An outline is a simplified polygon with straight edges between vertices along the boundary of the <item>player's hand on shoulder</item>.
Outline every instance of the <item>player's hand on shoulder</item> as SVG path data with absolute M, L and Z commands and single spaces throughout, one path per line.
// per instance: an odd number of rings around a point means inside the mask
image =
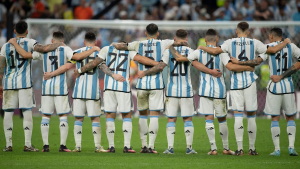
M 93 49 L 95 51 L 100 51 L 100 48 L 97 46 L 93 46 L 92 50 Z
M 64 43 L 62 43 L 61 46 L 66 46 L 66 44 Z
M 214 69 L 210 71 L 212 72 L 210 74 L 215 77 L 221 77 L 222 75 L 222 71 L 221 73 L 219 69 Z
M 44 75 L 44 80 L 48 80 L 52 78 L 52 76 L 51 72 L 45 72 Z
M 289 44 L 291 43 L 291 40 L 288 38 L 284 39 L 284 43 L 285 42 Z
M 202 46 L 198 46 L 197 49 L 197 50 L 201 50 L 202 48 Z
M 117 74 L 113 74 L 112 77 L 116 80 L 120 82 L 124 82 L 125 80 L 125 78 L 121 75 Z
M 17 43 L 16 38 L 11 38 L 8 42 L 11 44 L 16 44 Z
M 137 75 L 138 73 L 138 78 L 143 78 L 145 76 L 145 72 L 143 71 L 138 71 Z
M 75 68 L 74 73 L 75 78 L 78 78 L 80 75 L 77 68 L 76 70 Z
M 276 83 L 280 81 L 281 79 L 281 77 L 277 75 L 273 75 L 269 78 L 273 81 L 272 82 Z
M 230 58 L 233 64 L 238 64 L 238 60 L 235 58 L 231 56 Z

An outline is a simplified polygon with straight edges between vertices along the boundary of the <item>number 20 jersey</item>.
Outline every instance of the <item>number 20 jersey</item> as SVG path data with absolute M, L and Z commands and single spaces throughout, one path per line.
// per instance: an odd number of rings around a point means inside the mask
M 22 56 L 18 54 L 14 46 L 9 43 L 7 43 L 2 46 L 0 55 L 6 58 L 6 63 L 4 73 L 3 82 L 4 90 L 19 89 L 24 89 L 32 87 L 31 76 L 31 59 L 26 59 L 22 58 Z M 17 42 L 25 51 L 29 52 L 33 52 L 35 45 L 38 44 L 36 40 L 25 38 L 17 38 Z
M 188 98 L 193 97 L 193 89 L 191 81 L 190 68 L 191 64 L 189 61 L 185 62 L 177 62 L 173 56 L 172 55 L 169 49 L 167 49 L 166 51 L 165 49 L 162 59 L 162 61 L 168 65 L 168 82 L 166 90 L 166 95 L 167 97 Z M 181 55 L 187 55 L 193 51 L 194 50 L 190 48 L 185 46 L 174 47 Z
M 34 60 L 42 60 L 43 67 L 44 73 L 47 72 L 52 72 L 54 71 L 65 64 L 69 61 L 70 61 L 73 55 L 73 52 L 71 48 L 66 46 L 60 46 L 53 51 L 46 53 L 42 53 L 34 52 L 32 56 Z M 43 79 L 42 90 L 42 94 L 43 96 L 47 95 L 54 96 L 58 96 L 67 95 L 68 93 L 66 79 L 66 72 L 56 76 L 55 76 L 48 80 Z
M 251 60 L 255 59 L 255 56 L 259 54 L 263 54 L 267 51 L 267 46 L 265 45 L 260 41 L 258 40 L 241 37 L 239 38 L 235 38 L 227 40 L 220 46 L 223 51 L 223 52 L 228 53 L 240 61 L 244 61 Z M 257 76 L 254 72 L 248 71 L 238 72 L 232 72 L 231 75 L 231 83 L 230 88 L 231 90 L 242 89 L 249 87 L 257 78 Z
M 128 93 L 131 91 L 131 87 L 129 79 L 130 69 L 130 61 L 134 58 L 137 53 L 138 52 L 132 51 L 118 50 L 112 46 L 108 46 L 101 49 L 99 56 L 101 58 L 105 61 L 107 66 L 112 72 L 116 74 L 121 75 L 125 78 L 125 82 L 121 82 L 117 81 L 113 78 L 111 76 L 105 75 L 104 82 L 104 90 L 108 90 L 124 92 Z
M 73 99 L 82 99 L 99 100 L 101 96 L 100 93 L 99 81 L 98 79 L 99 73 L 97 67 L 95 67 L 95 68 L 88 72 L 86 72 L 82 74 L 76 79 L 74 88 L 72 96 Z M 80 61 L 71 62 L 76 64 L 76 69 L 78 69 L 82 67 L 88 63 L 93 61 L 95 58 L 99 57 L 98 53 L 100 52 L 96 51 L 86 58 Z M 80 53 L 88 50 L 92 48 L 93 47 L 84 47 L 74 51 L 74 53 Z
M 299 62 L 300 60 L 300 50 L 295 44 L 291 43 L 292 44 L 288 44 L 282 49 L 275 54 L 264 54 L 259 56 L 265 61 L 268 59 L 269 64 L 270 76 L 273 75 L 281 75 L 293 65 L 292 62 L 293 57 L 295 57 Z M 274 94 L 279 94 L 294 93 L 294 91 L 292 77 L 290 76 L 291 77 L 287 77 L 276 83 L 274 83 L 270 80 L 267 87 L 270 92 Z M 282 42 L 274 42 L 269 44 L 267 45 L 272 47 L 277 45 Z

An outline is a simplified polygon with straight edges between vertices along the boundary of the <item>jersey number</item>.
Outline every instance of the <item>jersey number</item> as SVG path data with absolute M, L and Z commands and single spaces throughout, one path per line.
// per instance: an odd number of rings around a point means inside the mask
M 96 73 L 97 67 L 96 67 L 91 70 L 87 72 L 84 72 L 88 75 L 92 75 Z M 96 59 L 94 57 L 90 57 L 90 56 L 86 58 L 86 64 Z M 84 64 L 83 60 L 80 61 L 81 67 L 85 66 L 84 65 Z M 82 76 L 84 74 L 83 72 Z
M 26 59 L 22 58 L 21 59 L 18 52 L 16 52 L 16 59 L 21 62 L 18 66 L 18 68 L 21 68 L 25 63 Z M 9 55 L 11 58 L 11 62 L 10 69 L 12 69 L 16 67 L 14 59 L 14 54 L 12 53 L 14 53 L 12 50 L 9 54 Z
M 146 55 L 146 57 L 147 57 L 152 60 L 156 60 L 154 58 L 149 55 L 153 53 L 153 50 L 148 50 L 150 51 L 145 51 Z M 145 68 L 149 69 L 153 67 L 154 66 L 145 65 Z
M 287 70 L 287 53 L 285 52 L 282 56 L 282 58 L 284 65 L 283 64 L 282 72 Z M 278 53 L 275 58 L 277 61 L 279 69 L 277 69 L 277 72 L 280 72 L 280 66 L 281 68 L 280 63 L 280 55 L 282 54 Z
M 116 70 L 114 68 L 110 68 L 111 65 L 115 62 L 117 58 L 117 54 L 115 53 L 109 53 L 110 58 L 111 57 L 114 56 L 114 57 L 107 66 L 109 67 L 111 71 L 119 71 L 126 72 L 126 69 L 121 68 L 122 65 L 126 62 L 128 58 L 128 54 L 123 53 L 119 53 L 118 57 L 121 58 L 123 56 L 124 56 L 123 60 L 117 65 Z
M 51 61 L 51 65 L 54 65 L 54 70 L 57 70 L 58 68 L 58 57 L 56 56 L 49 56 L 49 60 Z
M 238 55 L 238 59 L 241 61 L 248 61 L 248 58 L 243 56 L 245 54 L 245 50 L 244 50 Z
M 214 59 L 212 58 L 207 62 L 208 63 L 204 66 L 209 67 L 209 64 L 210 66 L 211 64 L 210 69 L 214 69 L 214 61 L 213 63 Z
M 175 65 L 174 64 L 174 68 L 171 72 L 170 75 L 173 76 L 178 76 L 178 73 L 174 73 L 174 72 L 178 65 L 179 65 L 179 71 L 181 76 L 186 76 L 187 72 L 188 65 L 184 64 L 186 63 L 180 62 L 176 62 L 175 58 L 171 58 L 171 60 Z M 184 69 L 184 73 L 183 71 Z

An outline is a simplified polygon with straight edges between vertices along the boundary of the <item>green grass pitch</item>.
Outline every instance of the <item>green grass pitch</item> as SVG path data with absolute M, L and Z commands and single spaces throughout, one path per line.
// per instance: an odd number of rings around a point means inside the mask
M 119 168 L 210 168 L 280 168 L 293 169 L 300 168 L 300 157 L 290 157 L 288 154 L 288 139 L 286 131 L 286 120 L 280 120 L 281 134 L 280 138 L 281 152 L 281 157 L 273 157 L 268 155 L 274 150 L 270 129 L 270 120 L 267 119 L 257 118 L 257 132 L 256 148 L 259 154 L 258 156 L 250 156 L 246 155 L 242 157 L 222 155 L 222 144 L 221 139 L 218 133 L 218 123 L 215 119 L 216 137 L 216 141 L 219 155 L 215 156 L 210 156 L 206 155 L 210 146 L 205 130 L 205 122 L 204 118 L 194 118 L 193 122 L 195 129 L 193 148 L 199 153 L 194 155 L 185 155 L 186 143 L 183 128 L 183 122 L 179 118 L 176 124 L 176 130 L 174 150 L 175 155 L 166 155 L 162 153 L 167 147 L 166 128 L 167 118 L 163 117 L 159 119 L 159 132 L 156 140 L 155 147 L 159 154 L 126 154 L 122 153 L 123 145 L 122 120 L 116 120 L 115 146 L 116 150 L 116 154 L 100 153 L 94 153 L 94 145 L 90 119 L 86 117 L 83 124 L 82 145 L 82 153 L 58 153 L 60 139 L 59 124 L 59 120 L 57 116 L 52 117 L 50 121 L 50 131 L 49 135 L 50 153 L 34 152 L 23 152 L 24 140 L 22 121 L 18 116 L 14 116 L 13 141 L 13 152 L 1 152 L 5 145 L 5 139 L 3 129 L 3 119 L 0 117 L 0 144 L 1 148 L 0 155 L 0 168 L 28 168 L 53 168 L 57 169 L 62 168 Z M 34 125 L 32 143 L 41 151 L 43 146 L 40 128 L 41 117 L 34 117 Z M 133 149 L 139 152 L 141 145 L 138 129 L 138 118 L 133 118 L 133 131 L 131 143 Z M 68 116 L 69 126 L 69 133 L 67 143 L 68 148 L 73 150 L 75 145 L 73 133 L 74 117 Z M 229 145 L 232 150 L 236 150 L 235 136 L 233 131 L 234 119 L 228 119 L 229 135 Z M 108 143 L 105 131 L 105 118 L 101 118 L 102 138 L 102 146 L 108 148 Z M 295 147 L 300 154 L 300 133 L 297 131 Z M 244 146 L 245 154 L 248 149 L 248 135 L 245 129 L 244 135 Z M 296 126 L 300 126 L 300 120 L 296 120 Z M 246 130 L 247 121 L 245 118 L 244 124 Z

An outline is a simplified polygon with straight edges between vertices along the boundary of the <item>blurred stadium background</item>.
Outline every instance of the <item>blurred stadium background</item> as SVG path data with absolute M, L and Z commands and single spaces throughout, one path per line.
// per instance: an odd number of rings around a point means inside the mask
M 37 40 L 42 44 L 46 44 L 51 43 L 52 32 L 59 30 L 65 33 L 65 43 L 74 50 L 83 46 L 84 33 L 91 30 L 97 34 L 97 45 L 102 48 L 120 40 L 124 40 L 128 42 L 147 39 L 144 35 L 146 25 L 150 23 L 154 23 L 158 25 L 160 34 L 159 39 L 173 39 L 176 30 L 182 28 L 189 31 L 188 40 L 191 47 L 195 49 L 200 45 L 205 45 L 204 38 L 205 31 L 209 28 L 213 28 L 218 31 L 220 38 L 218 45 L 222 44 L 227 39 L 236 37 L 235 30 L 237 23 L 243 20 L 249 22 L 251 30 L 250 37 L 258 39 L 265 43 L 269 43 L 268 38 L 268 33 L 271 28 L 276 26 L 282 28 L 284 33 L 284 38 L 288 36 L 299 48 L 300 44 L 300 0 L 159 0 L 59 0 L 0 0 L 0 47 L 11 37 L 16 35 L 12 34 L 13 25 L 21 19 L 26 19 L 29 26 L 29 37 Z M 254 70 L 259 77 L 256 81 L 258 88 L 258 116 L 264 116 L 263 111 L 265 102 L 266 88 L 269 78 L 269 72 L 267 63 L 263 63 Z M 40 105 L 43 69 L 40 61 L 33 61 L 33 81 L 37 105 L 33 110 L 34 114 L 39 115 L 38 109 Z M 197 94 L 199 82 L 199 72 L 192 67 L 192 79 L 195 96 L 195 102 L 197 108 L 199 98 Z M 293 75 L 294 85 L 296 91 L 296 98 L 300 98 L 299 72 Z M 73 69 L 68 72 L 68 83 L 71 96 L 74 84 Z M 132 62 L 132 80 L 133 95 L 135 95 L 136 65 Z M 229 80 L 230 72 L 225 70 L 226 83 L 228 88 L 230 82 Z M 100 70 L 100 86 L 103 90 L 103 79 L 104 75 Z M 297 103 L 298 113 L 300 110 L 300 99 L 298 99 Z M 228 97 L 230 107 L 230 97 Z M 299 119 L 299 113 L 296 115 Z

